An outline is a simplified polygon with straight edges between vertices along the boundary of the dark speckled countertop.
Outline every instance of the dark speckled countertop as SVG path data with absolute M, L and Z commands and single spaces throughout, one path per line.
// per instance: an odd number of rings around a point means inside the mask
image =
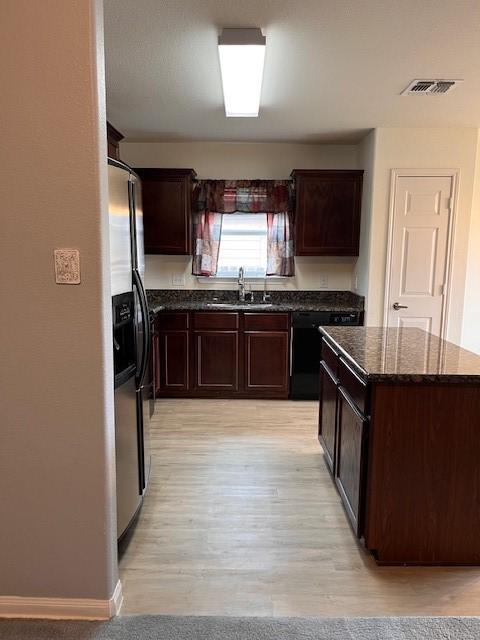
M 350 361 L 361 375 L 371 381 L 412 382 L 480 383 L 480 356 L 417 328 L 388 329 L 379 327 L 321 327 L 320 330 L 336 347 L 340 354 Z
M 147 293 L 149 305 L 152 312 L 184 310 L 202 311 L 206 310 L 215 311 L 225 310 L 252 311 L 309 311 L 362 312 L 364 307 L 364 298 L 348 291 L 267 291 L 270 296 L 269 304 L 261 304 L 263 291 L 254 291 L 255 302 L 238 303 L 238 291 L 234 290 L 148 290 Z

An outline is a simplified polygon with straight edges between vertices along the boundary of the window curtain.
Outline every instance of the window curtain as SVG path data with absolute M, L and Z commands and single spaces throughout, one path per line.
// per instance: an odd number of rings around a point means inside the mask
M 267 213 L 267 276 L 294 276 L 293 228 L 290 186 L 290 181 L 252 180 L 225 181 L 219 180 L 204 180 L 197 183 L 194 192 L 194 252 L 192 274 L 202 276 L 212 276 L 216 275 L 221 229 L 221 223 L 223 214 L 246 213 Z
M 289 277 L 294 275 L 294 254 L 291 218 L 288 212 L 281 212 L 277 213 L 267 213 L 267 276 L 284 276 Z
M 194 222 L 194 251 L 192 267 L 192 274 L 200 276 L 212 276 L 216 275 L 222 223 L 222 214 L 209 211 L 200 211 L 195 215 Z

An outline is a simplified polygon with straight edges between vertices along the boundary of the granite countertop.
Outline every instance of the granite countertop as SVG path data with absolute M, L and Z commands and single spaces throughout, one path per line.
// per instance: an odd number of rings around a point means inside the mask
M 329 311 L 346 313 L 363 311 L 364 305 L 364 298 L 348 291 L 269 291 L 270 299 L 268 304 L 261 303 L 263 291 L 255 291 L 255 302 L 239 303 L 238 298 L 238 292 L 234 290 L 211 290 L 207 291 L 195 290 L 148 290 L 147 293 L 150 310 L 154 313 L 165 311 L 206 311 L 218 311 L 225 310 L 277 312 L 304 311 Z
M 336 346 L 341 355 L 351 362 L 361 376 L 371 381 L 426 382 L 475 382 L 480 383 L 480 356 L 417 328 L 347 327 L 321 327 L 320 331 Z

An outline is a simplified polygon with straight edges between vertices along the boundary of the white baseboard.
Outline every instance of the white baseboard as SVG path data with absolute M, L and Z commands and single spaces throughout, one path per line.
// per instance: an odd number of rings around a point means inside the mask
M 0 596 L 0 618 L 30 618 L 53 619 L 78 619 L 101 620 L 109 619 L 118 614 L 123 602 L 122 587 L 119 579 L 111 598 L 107 600 L 93 599 L 43 598 L 12 596 Z

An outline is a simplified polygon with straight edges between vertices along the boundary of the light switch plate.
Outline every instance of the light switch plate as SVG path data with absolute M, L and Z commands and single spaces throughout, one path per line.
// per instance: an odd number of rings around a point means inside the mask
M 55 249 L 54 252 L 55 276 L 55 282 L 58 284 L 70 284 L 75 285 L 80 284 L 80 254 L 78 249 Z
M 328 276 L 325 274 L 321 274 L 319 280 L 319 287 L 322 288 L 327 288 L 328 286 Z

